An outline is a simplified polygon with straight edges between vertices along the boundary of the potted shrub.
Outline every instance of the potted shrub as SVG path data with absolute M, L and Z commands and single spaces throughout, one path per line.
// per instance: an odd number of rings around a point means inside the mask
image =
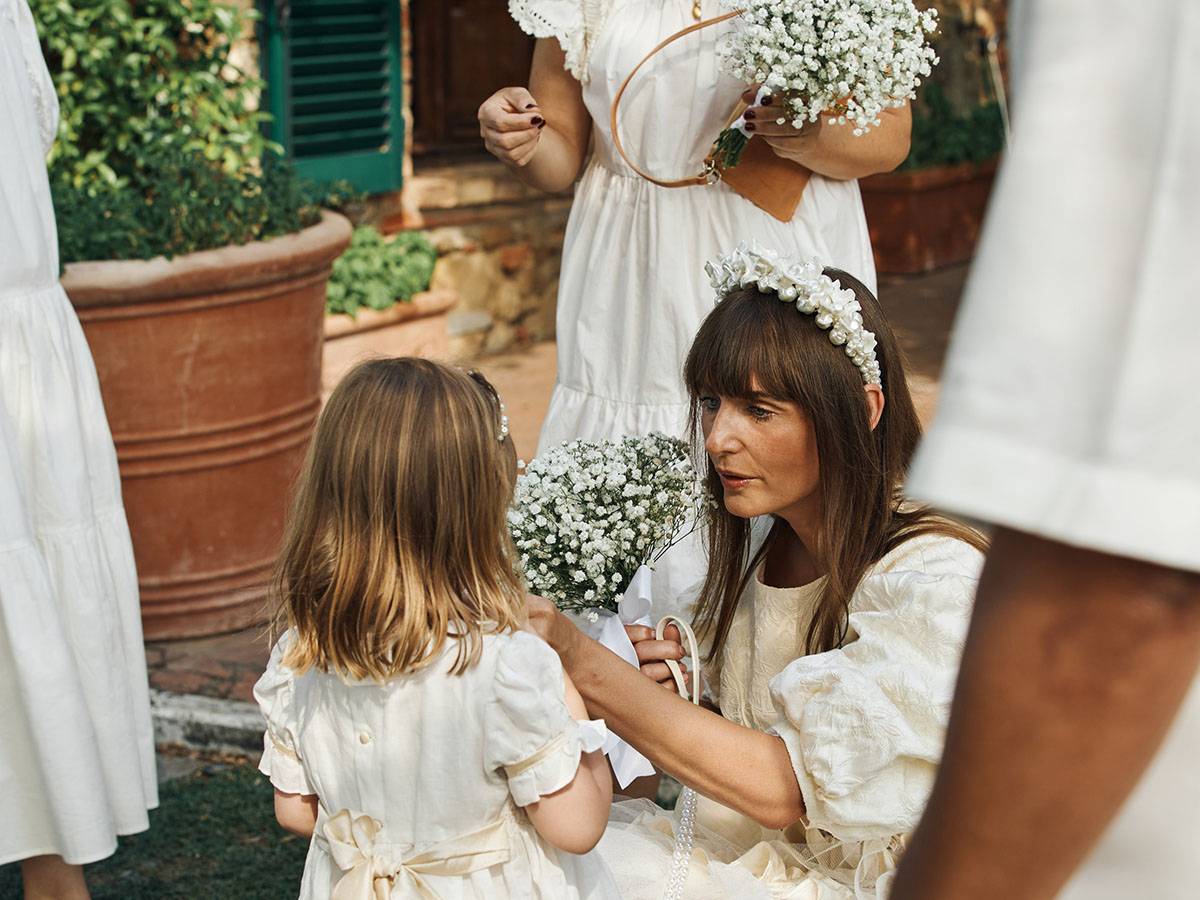
M 390 238 L 383 237 L 373 226 L 356 227 L 347 250 L 334 263 L 327 296 L 325 327 L 324 388 L 328 392 L 356 361 L 372 355 L 445 357 L 449 354 L 448 314 L 459 298 L 453 290 L 428 291 L 436 259 L 436 250 L 425 236 L 416 232 L 402 232 Z
M 61 137 L 49 161 L 67 289 L 93 352 L 120 463 L 123 493 L 138 566 L 146 638 L 201 636 L 261 621 L 266 588 L 274 565 L 290 487 L 319 409 L 324 291 L 331 264 L 347 243 L 352 228 L 343 217 L 317 209 L 314 193 L 269 152 L 252 101 L 258 83 L 231 64 L 230 51 L 248 21 L 237 6 L 214 0 L 73 3 L 68 0 L 36 0 L 32 3 L 62 107 Z
M 860 186 L 878 270 L 882 273 L 906 274 L 922 272 L 967 261 L 973 254 L 1004 139 L 1001 112 L 992 91 L 975 19 L 976 7 L 1002 6 L 996 0 L 982 4 L 937 3 L 942 23 L 936 45 L 941 61 L 913 104 L 913 133 L 911 154 L 897 172 L 862 178 Z

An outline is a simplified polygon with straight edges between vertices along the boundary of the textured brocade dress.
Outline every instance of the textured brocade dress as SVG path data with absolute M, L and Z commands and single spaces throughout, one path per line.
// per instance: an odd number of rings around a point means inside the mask
M 73 310 L 58 281 L 57 237 L 45 162 L 56 131 L 58 106 L 26 0 L 0 0 L 0 829 L 0 863 L 51 853 L 81 865 L 112 854 L 117 836 L 147 829 L 147 809 L 157 806 L 157 785 L 136 572 L 122 504 L 116 458 L 90 353 Z
M 906 838 L 920 818 L 940 760 L 958 666 L 983 557 L 977 550 L 951 537 L 927 536 L 908 540 L 870 569 L 851 599 L 847 638 L 841 649 L 804 656 L 804 639 L 824 582 L 786 589 L 765 585 L 757 574 L 738 607 L 713 685 L 723 717 L 741 725 L 781 736 L 786 744 L 806 808 L 806 818 L 783 831 L 767 830 L 743 815 L 699 796 L 696 837 L 682 900 L 882 900 L 887 893 Z M 676 817 L 643 800 L 616 803 L 600 848 L 626 900 L 659 900 L 663 895 L 674 851 Z

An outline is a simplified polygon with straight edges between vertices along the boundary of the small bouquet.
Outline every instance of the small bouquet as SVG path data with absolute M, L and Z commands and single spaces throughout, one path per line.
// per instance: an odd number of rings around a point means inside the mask
M 575 440 L 542 454 L 530 464 L 518 483 L 509 523 L 529 590 L 554 602 L 564 611 L 582 612 L 594 623 L 602 610 L 615 613 L 639 570 L 648 567 L 681 537 L 682 529 L 697 513 L 701 489 L 685 443 L 658 433 L 615 442 Z
M 926 38 L 937 30 L 936 10 L 921 11 L 909 0 L 722 0 L 722 7 L 741 11 L 739 25 L 719 50 L 721 68 L 735 78 L 761 86 L 756 103 L 768 95 L 781 95 L 796 129 L 827 114 L 837 124 L 852 123 L 857 137 L 880 123 L 879 115 L 885 108 L 902 106 L 939 60 Z M 723 169 L 736 165 L 751 135 L 741 117 L 718 136 L 713 161 Z
M 541 454 L 518 481 L 509 523 L 529 591 L 553 601 L 561 610 L 573 614 L 582 630 L 636 667 L 639 661 L 624 628 L 628 624 L 651 625 L 651 566 L 683 536 L 684 528 L 697 519 L 703 491 L 684 442 L 657 433 L 616 442 L 575 440 Z M 654 771 L 648 760 L 611 732 L 605 749 L 621 787 Z

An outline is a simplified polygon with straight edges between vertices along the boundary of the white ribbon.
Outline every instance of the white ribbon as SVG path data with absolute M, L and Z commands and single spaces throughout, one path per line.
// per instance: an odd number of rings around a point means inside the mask
M 626 625 L 638 625 L 651 626 L 651 584 L 652 570 L 647 566 L 640 566 L 619 602 L 617 614 L 599 609 L 599 619 L 591 623 L 585 615 L 577 619 L 578 624 L 589 636 L 635 667 L 640 667 L 635 649 L 625 630 Z M 633 747 L 610 730 L 604 748 L 620 788 L 625 788 L 636 778 L 654 774 L 655 770 L 651 762 Z

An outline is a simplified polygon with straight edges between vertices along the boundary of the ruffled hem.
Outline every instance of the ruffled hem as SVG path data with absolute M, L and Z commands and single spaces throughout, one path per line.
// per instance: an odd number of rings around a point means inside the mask
M 602 748 L 608 733 L 603 719 L 575 723 L 571 729 L 552 741 L 526 761 L 505 768 L 509 790 L 515 804 L 520 807 L 532 805 L 542 797 L 555 793 L 570 784 L 578 771 L 583 752 L 593 752 Z
M 296 755 L 277 745 L 268 730 L 264 735 L 264 750 L 258 766 L 259 771 L 266 776 L 274 787 L 283 793 L 309 796 L 315 794 L 304 770 L 302 763 Z
M 55 853 L 72 863 L 86 864 L 112 855 L 118 836 L 142 832 L 149 826 L 147 811 L 158 805 L 154 747 L 135 572 L 123 512 L 117 509 L 104 516 L 0 549 L 0 708 L 7 710 L 4 727 L 5 757 L 13 765 L 0 776 L 0 813 L 7 824 L 0 839 L 0 860 L 20 859 L 41 853 Z

